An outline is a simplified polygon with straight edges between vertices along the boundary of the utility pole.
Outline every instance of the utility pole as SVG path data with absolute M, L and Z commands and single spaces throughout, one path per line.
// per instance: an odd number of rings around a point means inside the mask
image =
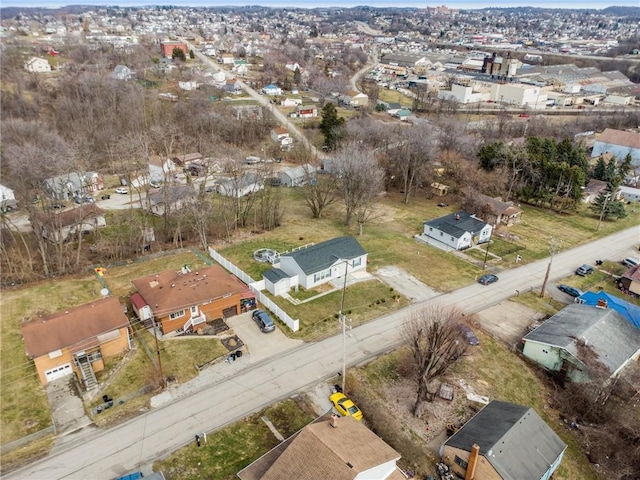
M 343 347 L 342 378 L 342 383 L 341 387 L 343 392 L 345 391 L 346 371 L 346 317 L 343 312 L 344 308 L 344 304 L 347 280 L 348 267 L 349 265 L 348 260 L 344 259 L 340 259 L 333 255 L 331 256 L 337 259 L 345 264 L 343 285 L 342 289 L 340 306 L 339 315 L 339 320 L 341 324 L 343 343 Z
M 488 257 L 489 250 L 490 244 L 490 239 L 487 243 L 483 265 L 483 270 L 487 269 L 486 268 L 486 265 Z
M 551 268 L 554 255 L 559 250 L 560 241 L 555 237 L 551 237 L 549 249 L 551 255 L 544 279 L 540 294 L 540 298 L 544 298 L 545 292 L 546 287 L 550 273 Z
M 160 374 L 161 382 L 162 389 L 165 390 L 166 386 L 165 378 L 163 372 L 161 362 L 160 350 L 159 346 L 158 337 L 157 339 L 158 331 L 157 324 L 154 317 L 153 320 L 153 327 L 154 325 L 153 333 L 155 341 L 156 350 L 158 365 L 158 369 Z

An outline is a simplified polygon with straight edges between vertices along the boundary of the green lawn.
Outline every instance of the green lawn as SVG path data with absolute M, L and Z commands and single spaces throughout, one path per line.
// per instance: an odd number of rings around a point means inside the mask
M 84 276 L 51 280 L 3 291 L 1 303 L 0 344 L 0 419 L 3 444 L 45 428 L 51 425 L 51 415 L 44 388 L 39 382 L 34 365 L 27 357 L 20 329 L 21 322 L 39 315 L 47 315 L 99 299 L 102 285 L 91 270 Z M 161 348 L 167 376 L 173 376 L 184 382 L 197 374 L 193 365 L 205 363 L 218 355 L 224 355 L 226 351 L 217 340 L 194 339 L 188 344 L 171 343 Z M 205 263 L 190 252 L 185 252 L 108 269 L 104 279 L 113 295 L 125 297 L 134 291 L 130 281 L 137 277 L 170 268 L 178 269 L 186 263 L 194 267 Z M 149 384 L 150 362 L 141 348 L 119 373 L 108 393 L 113 397 L 127 394 Z M 108 362 L 107 371 L 115 367 L 115 362 Z M 149 334 L 148 342 L 153 338 Z

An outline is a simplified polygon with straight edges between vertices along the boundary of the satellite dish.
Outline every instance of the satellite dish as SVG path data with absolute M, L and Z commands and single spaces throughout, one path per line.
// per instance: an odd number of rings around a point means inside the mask
M 103 297 L 105 297 L 109 295 L 109 293 L 110 293 L 108 288 L 102 288 L 100 292 Z

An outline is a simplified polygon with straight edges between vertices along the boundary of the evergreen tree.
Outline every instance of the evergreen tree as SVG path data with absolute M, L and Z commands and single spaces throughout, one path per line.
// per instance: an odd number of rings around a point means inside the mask
M 597 161 L 593 173 L 593 178 L 599 180 L 603 180 L 605 179 L 606 171 L 606 164 L 602 156 L 600 156 Z
M 195 57 L 194 51 L 191 48 L 189 51 L 189 57 L 190 59 L 194 59 Z
M 612 220 L 624 218 L 627 216 L 623 201 L 613 198 L 613 195 L 609 189 L 605 188 L 594 201 L 590 208 L 597 216 L 602 215 L 602 220 Z
M 185 53 L 181 48 L 175 47 L 172 52 L 172 59 L 178 59 L 184 62 L 186 62 L 186 57 Z
M 296 67 L 295 71 L 293 73 L 293 81 L 295 85 L 300 85 L 301 83 L 301 73 L 299 69 L 299 68 Z
M 322 108 L 321 113 L 322 119 L 320 123 L 320 129 L 324 137 L 323 149 L 327 151 L 332 151 L 336 149 L 342 135 L 341 128 L 345 121 L 343 117 L 338 117 L 337 109 L 335 104 L 329 102 Z
M 617 175 L 617 162 L 614 156 L 609 161 L 606 166 L 604 179 L 602 179 L 608 182 L 616 181 L 615 180 L 615 179 Z

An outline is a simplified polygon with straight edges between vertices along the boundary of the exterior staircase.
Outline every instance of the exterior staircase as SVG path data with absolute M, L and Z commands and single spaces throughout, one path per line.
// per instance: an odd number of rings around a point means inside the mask
M 98 387 L 98 383 L 91 365 L 86 356 L 78 357 L 78 365 L 81 371 L 84 383 L 87 391 Z

